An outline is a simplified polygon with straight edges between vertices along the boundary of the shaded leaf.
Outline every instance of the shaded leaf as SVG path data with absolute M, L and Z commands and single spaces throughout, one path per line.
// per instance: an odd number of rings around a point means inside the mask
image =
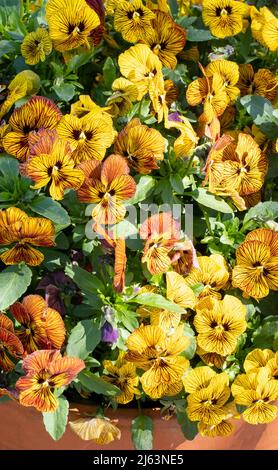
M 92 374 L 93 373 L 86 371 L 85 373 L 84 371 L 79 374 L 78 378 L 80 382 L 85 388 L 91 392 L 108 396 L 116 396 L 120 394 L 121 392 L 119 388 L 97 376 L 98 375 Z
M 91 319 L 81 321 L 72 329 L 69 337 L 66 351 L 69 356 L 77 357 L 81 359 L 85 359 L 95 348 L 99 343 L 101 339 L 101 333 L 100 329 L 99 324 L 95 322 Z
M 28 206 L 36 213 L 51 220 L 56 224 L 63 225 L 65 226 L 70 225 L 71 221 L 69 216 L 67 212 L 58 202 L 53 200 L 52 198 L 43 196 L 39 196 L 39 197 L 32 201 Z
M 0 274 L 0 311 L 6 309 L 20 298 L 24 294 L 31 282 L 32 276 L 32 272 L 30 268 L 24 264 L 19 264 L 21 265 L 11 266 L 3 270 Z
M 140 450 L 151 450 L 153 447 L 153 423 L 151 418 L 145 415 L 140 415 L 132 421 L 131 429 L 132 439 L 135 449 Z

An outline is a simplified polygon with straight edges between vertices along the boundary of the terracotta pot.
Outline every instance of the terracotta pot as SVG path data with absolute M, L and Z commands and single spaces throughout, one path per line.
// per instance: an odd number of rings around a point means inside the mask
M 138 414 L 138 410 L 128 409 L 122 409 L 116 413 L 111 410 L 106 414 L 113 419 L 118 419 L 118 426 L 121 430 L 122 434 L 121 440 L 117 440 L 106 446 L 98 446 L 89 441 L 83 441 L 74 434 L 69 427 L 63 437 L 58 441 L 53 441 L 44 429 L 41 414 L 32 408 L 25 408 L 12 401 L 0 403 L 0 450 L 99 450 L 103 449 L 112 450 L 128 450 L 133 449 L 130 430 L 131 422 Z M 278 449 L 278 420 L 268 425 L 251 426 L 241 421 L 235 423 L 236 430 L 232 436 L 219 438 L 203 438 L 199 435 L 192 441 L 186 441 L 175 418 L 167 421 L 162 419 L 158 410 L 146 410 L 145 413 L 154 419 L 154 450 L 203 450 L 207 449 L 214 450 L 227 449 L 234 450 L 238 449 L 243 450 L 273 450 Z M 92 407 L 84 405 L 71 405 L 70 410 L 70 420 L 78 419 L 81 413 L 95 411 Z

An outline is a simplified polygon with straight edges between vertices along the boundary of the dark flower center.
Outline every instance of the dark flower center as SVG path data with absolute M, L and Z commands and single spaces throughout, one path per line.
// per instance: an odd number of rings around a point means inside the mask
M 216 16 L 219 17 L 220 17 L 223 11 L 225 10 L 228 15 L 232 14 L 232 7 L 230 6 L 226 6 L 225 8 L 221 7 L 217 7 L 216 10 Z

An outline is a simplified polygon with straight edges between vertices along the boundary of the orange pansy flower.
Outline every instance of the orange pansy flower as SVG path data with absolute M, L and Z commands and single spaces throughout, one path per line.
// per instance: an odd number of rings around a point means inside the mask
M 12 207 L 5 210 L 0 211 L 0 245 L 15 245 L 0 255 L 0 259 L 7 265 L 13 265 L 22 262 L 32 266 L 36 266 L 42 263 L 44 256 L 40 251 L 32 247 L 32 245 L 46 247 L 55 245 L 54 241 L 55 231 L 53 223 L 49 220 L 44 218 L 30 217 L 24 212 L 16 208 Z
M 55 348 L 60 349 L 65 339 L 65 328 L 64 323 L 59 313 L 55 310 L 51 308 L 48 308 L 46 301 L 39 295 L 29 295 L 24 298 L 22 302 L 23 303 L 17 302 L 9 308 L 14 318 L 22 325 L 15 333 L 21 341 L 25 350 L 29 354 L 38 349 L 50 349 Z
M 20 340 L 16 336 L 14 331 L 14 327 L 12 322 L 7 316 L 0 312 L 0 369 L 2 369 L 6 372 L 10 372 L 14 368 L 14 364 L 10 357 L 19 358 L 21 357 L 24 351 L 23 346 Z
M 29 140 L 31 132 L 36 132 L 43 128 L 44 129 L 54 129 L 61 118 L 62 114 L 55 104 L 49 99 L 39 96 L 35 96 L 19 108 L 14 111 L 9 121 L 12 131 L 7 133 L 3 139 L 3 143 L 5 151 L 10 154 L 15 156 L 20 160 L 24 161 L 28 157 L 30 152 Z
M 85 368 L 85 364 L 81 359 L 69 357 L 62 357 L 59 350 L 41 350 L 34 352 L 26 357 L 23 361 L 22 367 L 26 374 L 17 381 L 16 386 L 20 393 L 19 398 L 20 403 L 24 406 L 34 406 L 38 411 L 45 412 L 52 412 L 56 410 L 58 406 L 58 398 L 54 395 L 53 390 L 69 384 L 77 376 L 79 372 Z
M 110 155 L 103 163 L 95 160 L 84 162 L 78 167 L 85 173 L 85 182 L 77 192 L 80 202 L 95 203 L 96 207 L 93 210 L 92 215 L 96 222 L 102 224 L 113 224 L 123 219 L 125 215 L 126 211 L 125 207 L 122 202 L 131 198 L 134 194 L 136 190 L 136 184 L 132 177 L 128 175 L 129 171 L 128 164 L 124 158 L 118 155 Z
M 140 229 L 140 236 L 145 242 L 142 261 L 147 263 L 147 267 L 151 274 L 158 274 L 167 272 L 171 264 L 177 259 L 174 254 L 175 249 L 179 250 L 180 241 L 181 237 L 179 224 L 173 219 L 171 213 L 163 213 L 155 214 L 144 221 Z

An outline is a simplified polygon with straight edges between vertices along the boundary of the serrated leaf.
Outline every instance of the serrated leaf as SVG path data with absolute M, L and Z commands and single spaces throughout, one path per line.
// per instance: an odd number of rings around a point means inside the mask
M 185 313 L 185 310 L 176 304 L 164 298 L 162 295 L 153 293 L 142 293 L 144 294 L 140 294 L 133 298 L 129 300 L 129 302 L 133 302 L 148 306 L 155 307 L 168 310 L 168 311 L 182 314 Z
M 131 426 L 132 441 L 136 450 L 151 450 L 153 447 L 153 423 L 151 418 L 147 416 L 142 414 L 134 419 Z
M 88 372 L 81 372 L 78 377 L 79 381 L 88 391 L 107 396 L 116 396 L 120 394 L 122 392 L 119 388 L 97 376 L 98 375 L 92 374 L 93 373 L 86 371 Z
M 20 298 L 24 294 L 31 282 L 32 276 L 32 272 L 30 268 L 23 264 L 19 264 L 21 265 L 11 266 L 3 270 L 0 274 L 0 311 L 6 309 Z
M 195 200 L 200 204 L 204 206 L 223 213 L 233 213 L 233 209 L 221 198 L 210 193 L 206 190 L 203 188 L 199 188 L 192 192 L 191 194 L 194 200 Z
M 68 341 L 67 350 L 67 355 L 84 359 L 92 352 L 99 343 L 101 339 L 101 332 L 98 324 L 91 319 L 87 319 L 79 322 L 77 324 L 71 331 Z
M 186 413 L 187 412 L 177 412 L 177 418 L 180 425 L 183 433 L 186 439 L 189 440 L 193 440 L 196 436 L 198 434 L 198 430 L 197 423 L 195 422 L 190 421 Z
M 43 420 L 46 430 L 55 441 L 60 439 L 63 435 L 66 429 L 68 418 L 69 404 L 65 397 L 61 396 L 57 399 L 59 404 L 57 410 L 53 412 L 47 412 L 43 413 Z
M 36 213 L 51 220 L 56 224 L 66 226 L 70 225 L 71 221 L 69 216 L 66 210 L 56 201 L 49 197 L 40 196 L 34 200 L 28 206 Z

